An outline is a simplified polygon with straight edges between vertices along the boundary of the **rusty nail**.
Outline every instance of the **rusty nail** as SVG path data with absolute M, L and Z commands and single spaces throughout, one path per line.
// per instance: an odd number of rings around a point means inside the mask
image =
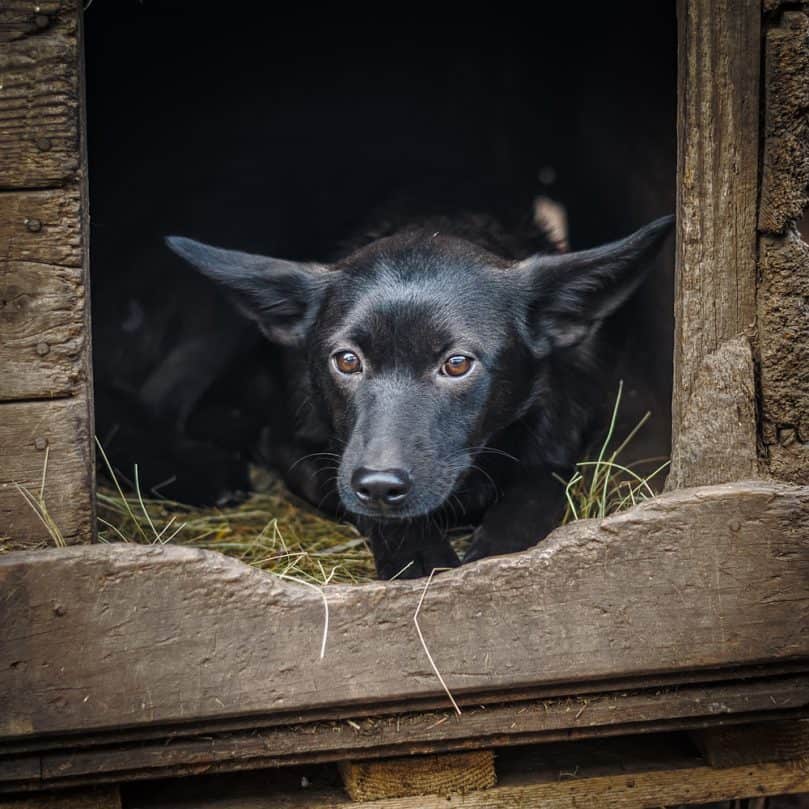
M 35 143 L 37 148 L 41 151 L 47 151 L 51 149 L 52 145 L 51 140 L 46 137 L 42 137 L 36 139 Z
M 730 529 L 734 532 L 738 532 L 741 528 L 741 524 L 739 520 L 733 519 L 729 524 Z
M 31 232 L 34 233 L 38 232 L 42 229 L 42 225 L 41 221 L 35 218 L 27 219 L 25 221 L 26 228 Z
M 34 443 L 37 450 L 43 450 L 47 447 L 48 443 L 45 438 L 40 436 L 36 438 Z
M 45 356 L 49 351 L 49 345 L 45 342 L 39 342 L 36 346 L 36 351 L 39 356 Z

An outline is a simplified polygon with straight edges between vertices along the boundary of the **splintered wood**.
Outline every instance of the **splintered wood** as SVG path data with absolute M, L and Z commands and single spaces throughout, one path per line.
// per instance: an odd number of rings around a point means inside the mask
M 496 784 L 496 777 L 493 751 L 478 751 L 361 762 L 341 762 L 340 771 L 346 791 L 354 801 L 364 801 L 411 796 L 463 794 L 492 787 Z

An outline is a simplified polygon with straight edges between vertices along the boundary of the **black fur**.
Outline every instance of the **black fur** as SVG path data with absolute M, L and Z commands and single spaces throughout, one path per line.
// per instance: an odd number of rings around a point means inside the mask
M 434 218 L 403 226 L 397 220 L 374 230 L 370 243 L 354 243 L 346 255 L 328 264 L 302 264 L 220 249 L 180 237 L 168 237 L 168 246 L 209 277 L 229 289 L 238 308 L 256 322 L 270 340 L 284 346 L 289 379 L 288 430 L 269 437 L 269 460 L 278 466 L 290 488 L 318 506 L 347 511 L 370 538 L 379 576 L 421 576 L 436 568 L 459 564 L 446 533 L 456 525 L 477 525 L 465 561 L 526 548 L 540 540 L 559 521 L 562 505 L 561 487 L 552 475 L 568 477 L 586 442 L 605 392 L 601 370 L 611 362 L 611 348 L 600 326 L 632 295 L 672 225 L 672 217 L 660 219 L 622 240 L 592 250 L 562 255 L 543 255 L 538 237 L 519 238 L 485 217 L 468 215 L 453 219 Z M 401 502 L 388 504 L 359 497 L 355 475 L 358 469 L 404 471 L 413 485 Z M 473 358 L 470 373 L 457 378 L 441 373 L 442 364 L 452 354 Z M 340 374 L 334 356 L 348 349 L 362 361 L 362 373 Z

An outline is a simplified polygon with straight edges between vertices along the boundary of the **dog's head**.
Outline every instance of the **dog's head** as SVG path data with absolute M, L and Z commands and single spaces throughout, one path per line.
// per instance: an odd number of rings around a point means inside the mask
M 168 246 L 208 276 L 228 289 L 237 306 L 257 323 L 269 340 L 300 348 L 316 395 L 330 417 L 342 448 L 337 483 L 341 499 L 350 512 L 373 517 L 408 518 L 429 513 L 445 503 L 487 439 L 525 414 L 542 397 L 541 369 L 553 353 L 574 350 L 586 344 L 603 320 L 614 313 L 641 283 L 650 260 L 671 228 L 671 216 L 651 223 L 623 240 L 579 253 L 533 256 L 517 263 L 505 261 L 465 241 L 440 234 L 413 231 L 376 241 L 334 265 L 298 263 L 212 247 L 183 237 L 168 237 Z

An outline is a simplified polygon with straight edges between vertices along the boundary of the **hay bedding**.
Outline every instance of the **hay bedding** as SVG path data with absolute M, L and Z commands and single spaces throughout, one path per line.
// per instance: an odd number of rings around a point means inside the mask
M 314 585 L 369 582 L 375 578 L 374 561 L 367 542 L 351 524 L 330 519 L 289 493 L 278 479 L 258 469 L 252 479 L 257 490 L 239 505 L 222 508 L 198 508 L 142 494 L 135 468 L 133 484 L 125 490 L 100 444 L 99 452 L 106 478 L 97 491 L 98 537 L 101 542 L 172 543 L 221 552 L 263 570 Z M 657 494 L 667 462 L 660 464 L 657 458 L 623 465 L 618 459 L 648 418 L 648 413 L 616 447 L 612 444 L 623 389 L 620 385 L 609 425 L 597 456 L 580 462 L 570 480 L 560 479 L 560 495 L 566 509 L 562 522 L 593 517 L 600 518 L 632 506 Z M 65 545 L 58 528 L 47 511 L 47 452 L 41 485 L 37 492 L 18 486 L 22 499 L 36 512 L 54 545 Z M 470 531 L 462 531 L 451 541 L 461 555 Z M 0 553 L 17 549 L 0 535 Z
M 353 525 L 328 519 L 292 495 L 277 481 L 271 481 L 266 491 L 254 492 L 241 504 L 223 508 L 199 508 L 156 498 L 145 499 L 137 494 L 125 494 L 120 486 L 108 483 L 97 491 L 98 529 L 99 539 L 106 542 L 129 541 L 152 543 L 171 543 L 217 551 L 269 572 L 321 585 L 332 583 L 359 583 L 374 580 L 374 561 L 365 540 Z

